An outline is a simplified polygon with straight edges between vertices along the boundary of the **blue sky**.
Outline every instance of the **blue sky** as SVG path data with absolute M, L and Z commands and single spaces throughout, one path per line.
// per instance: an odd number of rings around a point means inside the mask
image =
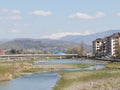
M 45 37 L 58 38 L 62 36 L 69 35 L 83 35 L 110 30 L 116 29 L 120 29 L 120 0 L 0 0 L 0 37 L 3 38 L 38 38 Z

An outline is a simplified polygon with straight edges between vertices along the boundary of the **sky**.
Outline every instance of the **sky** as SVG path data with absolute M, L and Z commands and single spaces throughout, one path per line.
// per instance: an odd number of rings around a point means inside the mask
M 36 39 L 43 38 L 48 38 L 46 37 L 57 39 L 63 36 L 70 35 L 85 35 L 94 33 L 99 32 L 103 32 L 103 31 L 120 29 L 120 0 L 0 0 L 0 38 L 6 38 L 10 39 L 17 38 L 38 38 Z

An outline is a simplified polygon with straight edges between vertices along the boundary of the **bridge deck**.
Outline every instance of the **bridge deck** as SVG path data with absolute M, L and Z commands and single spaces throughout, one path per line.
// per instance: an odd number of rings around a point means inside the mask
M 16 54 L 14 55 L 0 55 L 0 57 L 9 57 L 7 56 L 12 57 L 19 57 L 32 56 L 46 56 L 44 57 L 49 56 L 78 56 L 78 54 Z
M 9 59 L 7 60 L 12 59 L 30 59 L 30 58 L 34 59 L 42 57 L 49 59 L 50 57 L 54 58 L 58 57 L 59 58 L 63 58 L 68 56 L 71 57 L 77 57 L 79 55 L 77 54 L 16 54 L 14 55 L 0 55 L 0 59 Z

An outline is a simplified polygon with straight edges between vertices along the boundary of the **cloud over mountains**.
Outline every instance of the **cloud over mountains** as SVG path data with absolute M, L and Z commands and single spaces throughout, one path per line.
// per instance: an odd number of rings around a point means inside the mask
M 47 35 L 40 37 L 42 38 L 55 39 L 59 39 L 63 37 L 71 35 L 70 36 L 82 35 L 86 35 L 93 34 L 95 32 L 90 32 L 86 31 L 82 33 L 72 32 L 65 32 L 55 33 Z

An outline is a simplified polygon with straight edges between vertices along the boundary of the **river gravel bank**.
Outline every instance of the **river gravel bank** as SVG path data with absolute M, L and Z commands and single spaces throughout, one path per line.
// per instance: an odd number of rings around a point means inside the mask
M 65 90 L 120 90 L 120 78 L 118 77 L 116 78 L 110 78 L 98 80 L 91 81 L 79 83 L 78 82 L 74 83 L 69 87 L 62 89 Z
M 120 90 L 120 63 L 118 62 L 113 63 L 109 62 L 104 64 L 106 65 L 105 66 L 106 68 L 102 70 L 85 71 L 71 72 L 67 73 L 69 72 L 65 73 L 67 72 L 64 73 L 61 73 L 61 79 L 59 80 L 54 88 L 54 90 Z
M 6 64 L 8 61 L 5 62 L 4 60 L 4 62 L 5 64 L 1 64 L 0 65 L 0 81 L 7 81 L 17 77 L 27 75 L 38 72 L 40 73 L 41 72 L 53 71 L 58 70 L 73 68 L 82 68 L 91 66 L 92 65 L 84 64 L 63 64 L 49 65 L 39 65 L 35 66 L 37 65 L 32 65 L 32 62 L 29 62 L 25 63 L 20 61 L 18 62 L 19 61 L 12 63 L 14 62 L 10 62 L 9 63 L 10 64 Z M 47 60 L 46 62 L 48 62 Z

